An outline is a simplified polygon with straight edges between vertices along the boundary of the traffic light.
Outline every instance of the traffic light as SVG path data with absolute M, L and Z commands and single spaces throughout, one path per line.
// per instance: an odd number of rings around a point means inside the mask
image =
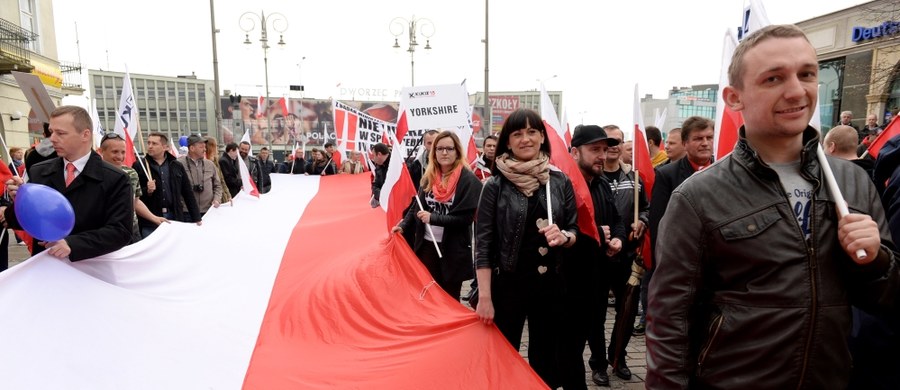
M 290 90 L 293 91 L 304 91 L 304 86 L 302 85 L 290 85 Z

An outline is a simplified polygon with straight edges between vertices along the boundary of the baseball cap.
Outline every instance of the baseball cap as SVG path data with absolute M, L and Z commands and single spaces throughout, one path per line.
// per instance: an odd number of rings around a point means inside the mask
M 601 141 L 606 141 L 608 146 L 615 146 L 619 144 L 618 139 L 610 138 L 608 136 L 601 126 L 594 125 L 585 125 L 576 127 L 571 143 L 572 147 L 576 147 Z

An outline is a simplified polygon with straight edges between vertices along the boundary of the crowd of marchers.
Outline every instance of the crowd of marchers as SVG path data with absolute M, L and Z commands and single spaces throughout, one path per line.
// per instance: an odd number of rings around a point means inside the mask
M 650 187 L 635 171 L 635 149 L 619 126 L 577 125 L 564 156 L 578 167 L 567 175 L 551 163 L 551 136 L 538 113 L 522 108 L 511 113 L 498 133 L 484 138 L 479 158 L 469 163 L 456 133 L 432 130 L 422 134 L 423 153 L 403 161 L 418 191 L 392 232 L 403 236 L 439 287 L 456 299 L 468 300 L 480 322 L 498 328 L 515 350 L 519 348 L 527 320 L 529 364 L 549 388 L 585 389 L 587 371 L 595 384 L 608 387 L 610 373 L 627 380 L 633 376 L 625 358 L 631 337 L 646 337 L 646 387 L 654 389 L 707 388 L 900 388 L 896 347 L 900 347 L 900 264 L 894 243 L 900 234 L 900 138 L 887 143 L 877 158 L 859 157 L 883 129 L 872 114 L 862 130 L 849 125 L 853 113 L 842 112 L 841 121 L 823 137 L 809 124 L 817 106 L 818 66 L 815 50 L 803 32 L 793 25 L 764 27 L 744 39 L 735 50 L 721 99 L 744 119 L 732 153 L 713 161 L 714 123 L 708 118 L 690 117 L 664 138 L 657 127 L 643 129 L 655 179 Z M 149 235 L 161 224 L 173 221 L 201 224 L 205 212 L 231 200 L 250 179 L 261 194 L 270 191 L 272 173 L 319 175 L 372 173 L 371 206 L 377 206 L 390 161 L 391 147 L 377 143 L 367 157 L 353 151 L 342 163 L 331 145 L 307 155 L 300 149 L 276 165 L 265 147 L 253 157 L 250 143 L 227 144 L 222 155 L 211 137 L 189 136 L 186 156 L 172 156 L 166 134 L 149 133 L 145 155 L 125 167 L 127 141 L 113 132 L 102 137 L 98 151 L 93 151 L 91 119 L 84 109 L 65 105 L 55 110 L 45 129 L 46 140 L 22 156 L 17 152 L 8 169 L 24 171 L 31 182 L 49 185 L 62 193 L 75 208 L 75 226 L 68 237 L 54 242 L 31 241 L 31 250 L 75 261 L 108 253 Z M 22 229 L 13 206 L 22 179 L 0 167 L 7 196 L 0 200 L 0 220 L 7 228 Z M 609 294 L 615 299 L 614 335 L 607 341 L 604 327 Z M 593 221 L 579 212 L 578 197 L 593 206 Z M 462 284 L 472 279 L 471 294 L 461 298 Z M 641 259 L 646 235 L 651 246 L 649 259 Z M 586 347 L 591 348 L 586 370 L 583 355 Z

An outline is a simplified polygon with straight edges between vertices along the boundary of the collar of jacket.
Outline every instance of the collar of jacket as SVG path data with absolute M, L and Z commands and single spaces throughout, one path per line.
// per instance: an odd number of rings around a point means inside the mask
M 731 155 L 738 161 L 754 173 L 769 180 L 777 180 L 777 173 L 767 164 L 759 158 L 758 154 L 746 140 L 745 129 L 742 125 L 739 131 L 739 139 Z M 808 178 L 818 178 L 819 166 L 816 153 L 816 149 L 819 144 L 818 130 L 808 125 L 802 134 L 803 144 L 800 155 L 801 169 L 801 174 Z

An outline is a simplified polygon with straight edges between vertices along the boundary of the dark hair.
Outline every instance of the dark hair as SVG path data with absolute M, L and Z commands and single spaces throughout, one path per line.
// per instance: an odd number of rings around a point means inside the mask
M 482 146 L 483 148 L 488 140 L 493 140 L 496 142 L 498 142 L 498 136 L 494 134 L 492 134 L 487 136 L 483 139 Z
M 49 138 L 52 134 L 52 132 L 50 129 L 50 125 L 48 122 L 44 122 L 43 125 L 43 134 L 45 138 Z
M 268 151 L 270 150 L 266 147 L 262 147 L 260 150 L 260 152 L 263 151 Z
M 240 143 L 241 145 L 245 145 L 252 146 L 249 142 L 245 141 L 241 141 Z
M 656 146 L 660 146 L 662 141 L 661 132 L 657 127 L 653 126 L 646 126 L 645 129 L 647 141 L 650 142 L 652 141 Z
M 103 135 L 100 142 L 100 148 L 106 150 L 105 145 L 108 140 L 112 139 L 116 139 L 125 142 L 125 139 L 119 134 L 115 132 L 108 132 Z
M 168 141 L 168 136 L 165 134 L 161 132 L 157 132 L 153 131 L 155 132 L 151 132 L 148 134 L 148 138 L 152 136 L 154 136 L 159 137 L 162 141 L 162 143 L 167 143 Z
M 332 142 L 328 142 L 323 146 L 326 148 L 330 147 L 334 147 L 334 144 Z
M 236 143 L 232 142 L 226 145 L 225 150 L 226 153 L 238 149 L 238 145 Z
M 540 146 L 540 150 L 549 156 L 551 152 L 546 128 L 540 116 L 536 111 L 529 109 L 517 109 L 509 115 L 503 125 L 499 134 L 497 147 L 495 156 L 500 156 L 509 151 L 508 143 L 511 133 L 529 127 L 540 131 L 546 140 Z M 494 170 L 494 174 L 499 174 L 495 163 Z
M 390 150 L 387 145 L 386 145 L 382 143 L 378 143 L 371 148 L 373 152 L 378 154 L 382 154 L 386 155 L 390 153 Z
M 700 131 L 709 128 L 714 128 L 714 124 L 710 119 L 698 116 L 692 116 L 685 120 L 682 125 L 681 135 L 682 143 L 686 143 L 690 138 L 692 132 Z

